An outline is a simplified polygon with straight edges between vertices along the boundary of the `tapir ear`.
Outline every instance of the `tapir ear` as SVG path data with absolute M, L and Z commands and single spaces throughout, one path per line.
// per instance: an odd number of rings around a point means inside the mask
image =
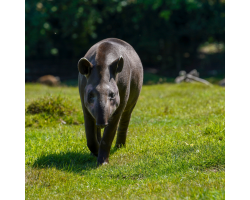
M 78 63 L 78 69 L 80 73 L 86 76 L 90 75 L 91 70 L 93 66 L 87 59 L 83 57 L 83 58 L 80 59 Z
M 123 57 L 121 55 L 119 58 L 112 62 L 111 66 L 113 69 L 114 73 L 120 73 L 122 71 L 124 63 Z

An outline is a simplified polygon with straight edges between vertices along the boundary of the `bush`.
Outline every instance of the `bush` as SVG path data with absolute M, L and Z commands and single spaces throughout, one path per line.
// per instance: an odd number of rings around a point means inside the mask
M 60 96 L 50 96 L 48 95 L 33 101 L 29 104 L 26 110 L 25 123 L 25 127 L 35 127 L 54 126 L 59 123 L 62 124 L 71 124 L 75 125 L 82 124 L 84 123 L 84 119 L 81 110 L 75 108 L 71 101 L 70 101 L 66 98 L 64 98 Z
M 30 114 L 34 114 L 45 113 L 45 114 L 62 116 L 65 115 L 70 114 L 75 110 L 72 105 L 70 101 L 67 99 L 65 99 L 60 96 L 54 97 L 56 96 L 46 96 L 44 97 L 43 97 L 33 101 L 27 108 L 26 111 L 26 113 Z

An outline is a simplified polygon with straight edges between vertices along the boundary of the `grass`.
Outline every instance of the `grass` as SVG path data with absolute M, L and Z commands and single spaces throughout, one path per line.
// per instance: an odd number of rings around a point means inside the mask
M 25 190 L 27 199 L 217 199 L 225 199 L 225 93 L 225 89 L 215 85 L 211 87 L 196 83 L 184 83 L 182 84 L 165 84 L 144 86 L 137 105 L 133 113 L 129 128 L 126 148 L 116 149 L 112 146 L 109 164 L 96 168 L 96 158 L 91 156 L 86 144 L 84 121 L 77 87 L 58 87 L 52 88 L 47 86 L 26 84 L 26 137 L 25 141 L 26 145 L 26 180 Z M 29 108 L 32 104 L 34 108 L 40 107 L 40 112 L 30 113 Z M 59 107 L 65 111 L 63 113 L 53 112 L 49 109 L 60 111 Z M 50 101 L 56 102 L 51 106 Z

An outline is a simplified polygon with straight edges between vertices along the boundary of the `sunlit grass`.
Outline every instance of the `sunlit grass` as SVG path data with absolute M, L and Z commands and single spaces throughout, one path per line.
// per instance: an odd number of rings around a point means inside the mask
M 26 85 L 26 110 L 31 103 L 49 95 L 56 97 L 60 96 L 71 105 L 74 111 L 60 117 L 48 115 L 49 121 L 44 118 L 45 114 L 26 114 L 26 120 L 31 124 L 26 127 L 26 199 L 162 199 L 225 199 L 225 193 L 225 119 L 224 115 L 225 109 L 225 89 L 218 86 L 208 86 L 190 83 L 178 84 L 167 84 L 144 86 L 137 104 L 133 113 L 129 129 L 126 147 L 117 150 L 112 146 L 109 165 L 96 168 L 96 158 L 91 156 L 86 144 L 86 140 L 78 88 L 70 87 L 62 87 L 54 88 L 38 85 Z M 36 116 L 36 122 L 31 120 Z M 71 124 L 69 118 L 68 114 L 71 118 Z

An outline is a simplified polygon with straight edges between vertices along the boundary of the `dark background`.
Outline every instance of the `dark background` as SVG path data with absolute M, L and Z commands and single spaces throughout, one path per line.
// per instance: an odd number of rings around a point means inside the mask
M 201 77 L 205 78 L 212 77 L 224 78 L 225 74 L 225 0 L 170 0 L 166 1 L 162 0 L 129 0 L 125 1 L 111 0 L 102 1 L 98 0 L 44 0 L 38 1 L 30 0 L 26 0 L 25 7 L 25 54 L 26 58 L 25 77 L 25 82 L 35 82 L 40 76 L 49 74 L 60 77 L 61 81 L 67 83 L 76 83 L 78 74 L 77 65 L 78 60 L 85 55 L 87 51 L 92 45 L 101 40 L 107 38 L 119 38 L 131 44 L 138 54 L 142 61 L 145 72 L 144 83 L 157 82 L 158 78 L 172 81 L 174 77 L 178 76 L 179 70 L 185 70 L 188 72 L 193 69 L 197 69 Z

